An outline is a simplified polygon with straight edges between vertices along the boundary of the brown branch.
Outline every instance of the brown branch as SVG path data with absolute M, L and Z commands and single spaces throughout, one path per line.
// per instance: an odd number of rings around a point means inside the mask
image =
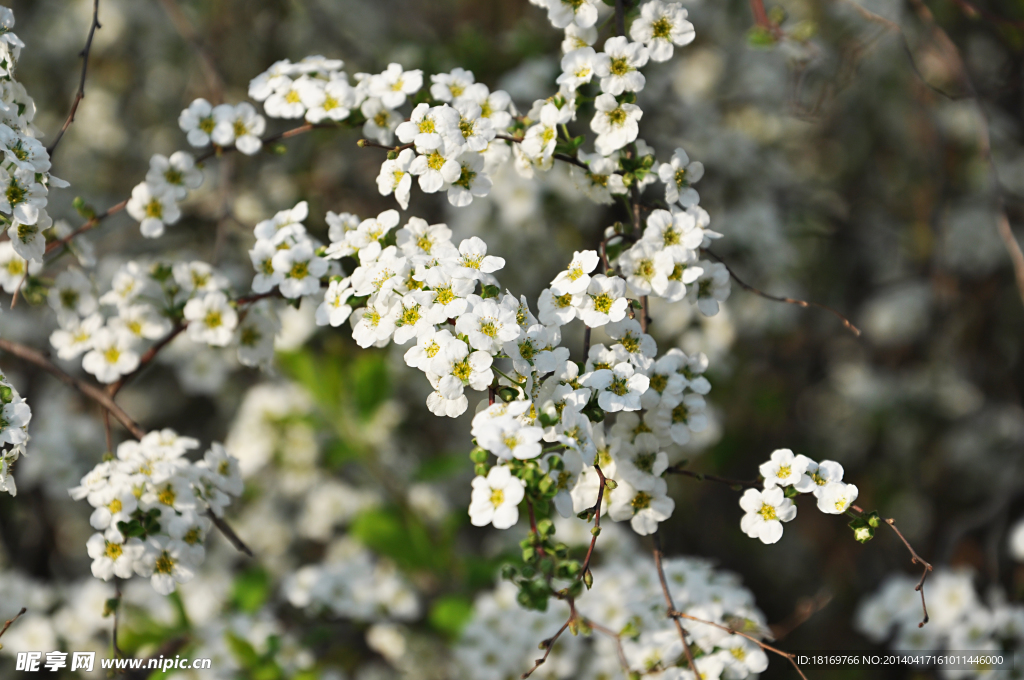
M 974 18 L 980 17 L 993 23 L 1006 25 L 1020 30 L 1024 30 L 1024 21 L 1009 19 L 993 13 L 984 8 L 974 5 L 966 0 L 953 0 L 956 5 L 969 17 Z
M 662 564 L 662 549 L 661 545 L 660 532 L 655 532 L 653 554 L 655 563 L 667 608 L 667 616 L 672 619 L 677 629 L 691 671 L 695 674 L 697 673 L 694 657 L 687 641 L 685 632 L 677 616 L 672 616 L 676 609 L 672 598 Z
M 933 570 L 933 566 L 918 555 L 913 547 L 896 526 L 894 518 L 883 518 L 883 522 L 893 530 L 910 553 L 912 564 L 918 564 L 923 568 L 921 577 L 914 590 L 920 592 L 923 614 L 923 619 L 918 625 L 919 628 L 924 626 L 929 620 L 926 603 L 924 589 L 924 585 L 928 575 Z M 863 509 L 855 505 L 849 507 L 856 513 L 865 514 Z
M 705 249 L 706 253 L 725 266 L 731 277 L 736 283 L 746 290 L 769 300 L 796 305 L 804 308 L 815 307 L 829 312 L 836 316 L 855 336 L 861 336 L 861 331 L 836 309 L 823 304 L 811 301 L 806 301 L 787 297 L 771 295 L 741 280 L 722 258 L 709 250 Z
M 187 327 L 187 323 L 182 323 L 177 325 L 167 334 L 145 352 L 140 358 L 139 363 L 135 370 L 129 373 L 122 375 L 118 381 L 110 385 L 107 389 L 109 395 L 113 398 L 127 382 L 145 368 L 156 356 L 161 350 L 178 336 Z
M 767 644 L 748 634 L 738 631 L 733 628 L 687 614 L 683 612 L 673 610 L 668 613 L 670 617 L 677 620 L 681 618 L 712 626 L 733 635 L 738 635 L 747 639 L 753 642 L 767 652 L 771 652 L 787 659 L 803 680 L 807 680 L 806 676 L 795 661 L 795 655 L 786 652 Z
M 769 625 L 774 641 L 781 640 L 804 623 L 812 616 L 830 603 L 834 596 L 824 589 L 813 597 L 804 597 L 799 599 L 792 613 L 780 623 Z
M 47 254 L 58 248 L 65 246 L 79 235 L 96 227 L 102 221 L 108 217 L 124 210 L 127 205 L 129 199 L 125 199 L 102 213 L 95 215 L 65 237 L 47 244 L 45 252 Z M 315 129 L 327 129 L 340 127 L 339 125 L 329 124 L 311 124 L 307 123 L 267 137 L 261 140 L 264 145 L 279 141 L 303 134 Z M 197 164 L 224 153 L 230 153 L 236 150 L 235 147 L 216 147 L 195 158 Z
M 223 96 L 224 85 L 210 53 L 199 37 L 195 28 L 176 0 L 160 0 L 165 11 L 181 37 L 192 45 L 199 57 L 207 82 L 212 101 L 220 101 Z
M 625 35 L 625 15 L 624 0 L 615 0 L 615 19 L 616 35 L 621 36 Z
M 622 646 L 621 638 L 621 634 L 617 633 L 608 627 L 598 624 L 588 619 L 583 618 L 584 623 L 593 630 L 612 638 L 616 641 L 617 653 L 620 664 L 627 677 L 631 671 Z
M 214 525 L 237 550 L 244 553 L 250 557 L 255 557 L 250 548 L 246 545 L 227 522 L 213 513 L 212 510 L 207 510 L 206 515 L 212 521 Z
M 568 601 L 570 608 L 570 615 L 566 621 L 553 636 L 542 641 L 541 645 L 544 649 L 544 655 L 540 658 L 535 660 L 534 665 L 520 676 L 523 679 L 530 677 L 539 667 L 545 663 L 558 639 L 567 628 L 576 620 L 577 616 L 574 601 L 570 598 Z
M 595 504 L 591 510 L 595 513 L 595 520 L 594 527 L 597 531 L 592 534 L 592 538 L 584 561 L 580 573 L 580 578 L 585 578 L 595 549 L 600 530 L 601 506 L 607 480 L 599 465 L 593 466 L 599 477 L 599 489 L 597 498 Z
M 137 439 L 141 439 L 145 433 L 114 401 L 105 391 L 70 375 L 57 366 L 41 353 L 27 346 L 0 337 L 0 349 L 37 366 L 45 370 L 69 386 L 74 388 L 86 396 L 98 403 L 108 411 Z
M 741 480 L 717 476 L 717 475 L 702 473 L 693 471 L 677 466 L 671 466 L 664 471 L 671 474 L 676 474 L 688 476 L 701 481 L 711 481 L 725 484 L 731 487 L 757 487 L 761 484 L 756 480 Z
M 11 625 L 15 622 L 23 615 L 27 612 L 27 608 L 23 607 L 20 610 L 13 618 L 6 621 L 2 628 L 0 628 L 0 637 L 9 629 Z M 1 644 L 0 648 L 2 648 Z
M 85 94 L 84 89 L 86 80 L 88 64 L 95 31 L 101 27 L 98 18 L 99 0 L 94 0 L 93 15 L 85 47 L 78 55 L 83 59 L 78 89 L 66 119 L 52 144 L 47 149 L 48 155 L 52 156 L 58 144 L 73 121 L 79 105 Z
M 406 149 L 413 148 L 414 144 L 413 143 L 409 143 L 401 145 L 393 146 L 384 145 L 369 139 L 362 138 L 356 141 L 357 147 L 364 148 L 369 147 L 383 149 L 389 151 L 399 152 Z

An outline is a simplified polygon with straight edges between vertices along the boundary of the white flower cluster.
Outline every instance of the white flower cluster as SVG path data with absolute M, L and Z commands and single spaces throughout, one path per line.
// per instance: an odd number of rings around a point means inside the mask
M 45 231 L 53 226 L 53 221 L 46 211 L 49 189 L 67 187 L 68 183 L 50 174 L 50 157 L 46 148 L 38 141 L 33 123 L 36 112 L 35 103 L 23 86 L 14 77 L 17 61 L 24 44 L 12 31 L 15 22 L 13 10 L 0 6 L 0 112 L 0 217 L 15 252 L 23 259 L 41 265 L 46 246 Z
M 293 606 L 315 612 L 326 611 L 337 617 L 363 622 L 368 622 L 391 619 L 415 621 L 421 614 L 419 599 L 415 590 L 391 563 L 381 560 L 375 560 L 370 552 L 349 538 L 333 543 L 323 563 L 303 566 L 288 576 L 283 586 L 283 594 Z
M 889 642 L 890 648 L 903 652 L 928 651 L 932 652 L 970 650 L 971 655 L 984 656 L 991 653 L 1018 660 L 1024 649 L 1024 606 L 1009 601 L 998 588 L 991 591 L 986 601 L 979 597 L 974 586 L 974 575 L 970 570 L 937 568 L 927 581 L 928 625 L 919 626 L 922 615 L 921 598 L 914 589 L 918 578 L 903 574 L 891 574 L 876 592 L 861 601 L 854 619 L 855 629 L 874 643 Z M 980 665 L 975 668 L 942 669 L 940 677 L 953 678 L 993 677 L 1000 673 L 989 666 Z
M 71 360 L 83 355 L 82 367 L 102 383 L 112 383 L 139 368 L 142 349 L 168 337 L 175 322 L 186 325 L 188 338 L 217 348 L 237 343 L 239 359 L 245 365 L 255 366 L 268 361 L 273 351 L 273 337 L 277 327 L 276 318 L 261 308 L 251 307 L 239 314 L 236 303 L 227 297 L 228 280 L 207 263 L 200 261 L 142 263 L 130 260 L 114 273 L 110 289 L 97 297 L 91 280 L 78 269 L 69 269 L 58 275 L 48 294 L 48 302 L 55 312 L 60 327 L 51 334 L 49 341 L 61 359 Z M 106 317 L 102 307 L 113 312 Z
M 858 497 L 858 487 L 843 482 L 844 469 L 839 463 L 827 460 L 818 463 L 802 455 L 795 455 L 790 449 L 779 449 L 772 453 L 769 460 L 761 465 L 759 469 L 764 481 L 764 490 L 747 489 L 739 501 L 740 506 L 746 513 L 741 520 L 741 529 L 752 538 L 757 538 L 767 545 L 777 542 L 783 534 L 782 522 L 789 522 L 796 517 L 797 509 L 793 501 L 784 493 L 787 488 L 800 493 L 813 493 L 817 500 L 817 507 L 823 514 L 844 514 Z
M 244 488 L 237 461 L 219 444 L 214 443 L 199 462 L 193 462 L 183 456 L 200 445 L 196 439 L 180 436 L 170 429 L 148 433 L 139 441 L 125 441 L 118 446 L 116 458 L 101 462 L 83 478 L 80 485 L 69 492 L 75 500 L 86 499 L 94 509 L 89 524 L 98 531 L 86 542 L 93 575 L 106 581 L 113 577 L 130 578 L 135 574 L 151 578 L 152 587 L 164 596 L 175 590 L 176 584 L 188 582 L 205 558 L 204 540 L 211 526 L 207 513 L 220 517 L 232 496 L 239 496 Z
M 32 417 L 32 410 L 4 374 L 0 373 L 0 424 L 0 492 L 6 491 L 14 497 L 17 493 L 17 488 L 13 473 L 13 465 L 25 451 L 25 446 L 28 440 L 28 424 Z
M 133 188 L 132 194 L 126 205 L 126 210 L 132 218 L 140 222 L 140 231 L 145 238 L 158 238 L 164 234 L 165 226 L 175 224 L 181 218 L 181 212 L 177 204 L 186 198 L 189 190 L 197 190 L 203 183 L 203 174 L 196 166 L 195 160 L 192 155 L 185 151 L 177 151 L 169 157 L 158 154 L 151 157 L 149 170 L 144 181 Z
M 588 592 L 575 603 L 581 616 L 615 632 L 623 631 L 623 652 L 630 671 L 661 680 L 688 680 L 696 676 L 683 666 L 687 662 L 677 629 L 665 615 L 664 596 L 651 558 L 642 554 L 630 560 L 617 561 L 594 569 L 594 578 L 603 585 Z M 455 650 L 456 658 L 466 674 L 480 680 L 502 680 L 522 674 L 524 660 L 536 656 L 537 640 L 549 637 L 565 622 L 565 612 L 558 606 L 544 612 L 522 609 L 516 601 L 517 590 L 513 584 L 505 581 L 493 591 L 477 596 L 473 614 Z M 752 593 L 742 586 L 734 574 L 716 570 L 707 561 L 683 557 L 665 559 L 663 566 L 677 609 L 698 618 L 732 628 L 756 637 L 766 630 L 764 615 L 756 608 Z M 750 640 L 698 622 L 683 620 L 700 678 L 736 680 L 763 672 L 769 663 L 764 651 Z M 622 670 L 614 639 L 594 631 L 588 638 L 561 635 L 546 663 L 536 670 L 539 677 L 587 680 L 621 676 Z

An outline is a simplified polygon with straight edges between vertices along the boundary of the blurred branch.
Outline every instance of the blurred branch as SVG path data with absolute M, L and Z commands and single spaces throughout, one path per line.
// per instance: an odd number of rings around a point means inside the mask
M 705 249 L 706 253 L 725 266 L 733 280 L 744 289 L 769 300 L 791 304 L 806 308 L 812 306 L 829 312 L 836 316 L 855 336 L 860 336 L 862 331 L 835 309 L 823 304 L 811 301 L 807 301 L 786 297 L 771 295 L 742 281 L 721 257 L 709 250 Z
M 739 490 L 745 487 L 759 487 L 758 480 L 740 480 L 717 476 L 717 475 L 695 472 L 676 465 L 677 466 L 671 466 L 664 471 L 667 473 L 688 476 L 696 479 L 701 482 L 710 481 L 726 484 L 735 490 Z
M 804 597 L 799 599 L 792 613 L 780 623 L 769 625 L 774 640 L 779 640 L 785 637 L 808 620 L 812 616 L 830 603 L 834 596 L 826 590 L 822 590 L 813 597 Z
M 224 87 L 223 81 L 207 48 L 199 37 L 195 28 L 176 0 L 160 0 L 162 6 L 181 37 L 192 45 L 200 59 L 212 100 L 218 102 L 222 99 Z
M 22 615 L 26 613 L 27 609 L 23 606 L 18 613 L 11 619 L 7 620 L 0 631 L 0 637 L 9 629 L 12 624 L 18 620 Z M 0 648 L 2 648 L 1 644 Z
M 686 635 L 678 616 L 673 615 L 676 610 L 663 568 L 662 559 L 663 555 L 661 543 L 660 532 L 656 531 L 654 537 L 654 544 L 653 555 L 667 609 L 666 616 L 672 619 L 679 635 L 691 672 L 697 675 L 695 660 L 686 639 Z
M 113 400 L 105 391 L 70 375 L 57 366 L 41 353 L 27 346 L 0 337 L 0 349 L 37 366 L 45 370 L 56 377 L 67 385 L 76 389 L 84 395 L 97 402 L 113 415 L 129 432 L 139 440 L 146 434 Z
M 212 510 L 207 510 L 206 515 L 213 523 L 216 527 L 229 541 L 237 550 L 244 553 L 250 557 L 255 557 L 250 548 L 243 542 L 237 534 L 227 522 L 213 513 Z
M 624 0 L 615 0 L 615 18 L 616 36 L 622 36 L 625 34 L 625 15 Z
M 690 620 L 717 628 L 731 634 L 743 637 L 755 643 L 765 651 L 774 653 L 788 660 L 799 675 L 803 680 L 807 680 L 806 676 L 795 661 L 795 655 L 783 651 L 775 647 L 768 645 L 752 636 L 727 626 L 693 616 L 673 609 L 669 611 L 669 616 L 678 621 L 679 618 Z
M 65 237 L 48 243 L 45 250 L 46 254 L 67 244 L 79 235 L 96 227 L 102 221 L 108 217 L 124 210 L 127 205 L 129 198 L 92 217 Z M 325 124 L 311 124 L 307 123 L 273 135 L 263 138 L 262 142 L 264 146 L 273 142 L 279 141 L 303 134 L 316 129 L 334 129 L 342 126 Z M 197 164 L 216 156 L 235 151 L 236 147 L 221 147 L 215 146 L 210 150 L 194 159 Z
M 51 157 L 66 131 L 74 120 L 77 109 L 85 94 L 84 89 L 86 80 L 88 64 L 95 31 L 101 27 L 98 18 L 99 0 L 94 0 L 93 15 L 85 47 L 79 54 L 83 61 L 78 89 L 67 117 L 63 125 L 52 144 L 46 149 Z
M 987 118 L 973 81 L 958 48 L 946 32 L 936 21 L 931 11 L 922 0 L 908 0 L 918 16 L 928 27 L 960 77 L 961 84 L 975 104 L 978 124 L 978 142 L 980 155 L 989 166 L 991 178 L 990 182 L 996 214 L 997 229 L 1000 237 L 1003 241 L 1013 266 L 1018 293 L 1024 303 L 1024 253 L 1013 233 L 1006 211 L 997 169 L 992 155 L 990 131 Z
M 544 655 L 540 658 L 535 660 L 534 665 L 520 676 L 523 679 L 530 677 L 539 667 L 545 663 L 551 652 L 554 645 L 565 630 L 569 628 L 576 620 L 578 616 L 575 607 L 574 600 L 570 598 L 568 601 L 570 608 L 570 615 L 566 621 L 553 636 L 542 641 L 540 645 L 544 650 Z
M 1007 18 L 997 15 L 981 7 L 977 7 L 967 0 L 952 0 L 969 18 L 975 18 L 980 17 L 993 23 L 1009 26 L 1017 29 L 1024 30 L 1024 21 L 1007 19 Z

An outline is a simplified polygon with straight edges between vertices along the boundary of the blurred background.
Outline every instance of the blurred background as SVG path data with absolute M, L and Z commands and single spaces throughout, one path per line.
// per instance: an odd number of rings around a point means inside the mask
M 957 1 L 935 0 L 928 5 L 961 52 L 980 99 L 971 99 L 954 66 L 908 2 L 887 0 L 782 0 L 767 7 L 788 38 L 774 41 L 758 30 L 745 0 L 685 1 L 698 36 L 671 61 L 646 68 L 641 135 L 665 161 L 678 145 L 708 170 L 697 188 L 722 240 L 714 248 L 741 279 L 765 291 L 832 305 L 864 332 L 857 337 L 827 311 L 771 302 L 739 288 L 712 319 L 690 314 L 686 305 L 653 305 L 651 329 L 662 351 L 672 346 L 708 354 L 712 425 L 690 448 L 690 469 L 748 480 L 775 447 L 840 462 L 860 491 L 859 506 L 893 518 L 917 551 L 937 567 L 968 570 L 979 598 L 1024 596 L 1024 568 L 1008 552 L 1008 533 L 1024 514 L 1024 306 L 997 226 L 993 178 L 979 142 L 979 104 L 987 123 L 999 185 L 1012 224 L 1024 217 L 1024 122 L 1021 98 L 1024 2 L 979 0 L 994 17 L 968 14 Z M 258 555 L 251 561 L 214 536 L 199 577 L 166 599 L 140 580 L 126 585 L 120 647 L 143 657 L 161 649 L 215 658 L 216 677 L 474 677 L 447 662 L 480 592 L 492 589 L 522 533 L 469 527 L 469 421 L 433 418 L 422 405 L 429 386 L 402 362 L 400 349 L 359 351 L 345 330 L 317 329 L 306 307 L 288 312 L 271 373 L 242 369 L 233 356 L 178 338 L 161 361 L 121 394 L 120 402 L 146 429 L 171 427 L 205 442 L 222 441 L 242 460 L 247 492 L 229 511 L 235 528 Z M 528 1 L 432 0 L 102 0 L 83 102 L 55 157 L 53 173 L 72 185 L 51 194 L 50 213 L 76 225 L 75 196 L 100 211 L 126 198 L 145 174 L 151 154 L 187 148 L 177 114 L 198 96 L 216 103 L 245 101 L 249 80 L 277 60 L 317 54 L 344 59 L 348 72 L 379 72 L 392 60 L 431 74 L 462 66 L 492 88 L 506 89 L 521 112 L 553 91 L 562 37 Z M 29 455 L 18 464 L 18 497 L 0 496 L 0 619 L 24 605 L 31 611 L 3 637 L 5 655 L 23 649 L 108 649 L 110 621 L 101 610 L 114 587 L 89 577 L 88 508 L 66 494 L 106 451 L 98 409 L 45 375 L 6 358 L 0 364 L 34 409 Z M 882 530 L 865 546 L 855 542 L 843 518 L 816 513 L 808 502 L 777 545 L 766 546 L 741 534 L 738 493 L 724 485 L 673 477 L 676 513 L 662 531 L 668 554 L 704 557 L 741 577 L 790 650 L 883 649 L 854 629 L 856 607 L 892 573 L 920 574 L 896 536 Z M 206 184 L 183 207 L 184 219 L 157 244 L 160 256 L 205 259 L 246 289 L 253 224 L 304 199 L 311 205 L 307 227 L 325 241 L 327 210 L 368 217 L 394 205 L 374 188 L 383 151 L 356 148 L 354 132 L 316 130 L 252 157 L 230 156 L 206 163 Z M 623 215 L 585 200 L 562 166 L 544 183 L 501 175 L 490 196 L 456 211 L 442 197 L 414 193 L 410 213 L 451 226 L 455 241 L 477 233 L 508 262 L 501 284 L 533 299 L 564 263 Z M 92 0 L 9 0 L 25 44 L 17 75 L 38 104 L 36 123 L 45 144 L 61 126 L 76 87 Z M 159 254 L 124 214 L 91 233 L 101 288 L 125 260 Z M 52 328 L 39 323 L 40 310 L 4 307 L 3 336 L 43 347 Z M 927 671 L 806 669 L 810 678 L 930 677 Z M 793 677 L 793 670 L 776 658 L 764 677 Z M 520 672 L 527 668 L 544 633 L 527 645 Z M 0 676 L 14 671 L 12 657 L 0 657 Z M 268 133 L 292 126 L 271 119 Z

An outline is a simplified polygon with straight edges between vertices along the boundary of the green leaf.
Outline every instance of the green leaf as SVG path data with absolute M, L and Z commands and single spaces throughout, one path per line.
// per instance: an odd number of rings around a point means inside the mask
M 363 416 L 370 416 L 390 395 L 390 381 L 385 357 L 382 352 L 360 354 L 352 369 L 352 387 L 357 408 Z
M 473 604 L 467 597 L 459 595 L 448 595 L 437 599 L 431 607 L 427 620 L 434 629 L 452 639 L 456 639 L 473 615 Z
M 773 47 L 776 43 L 776 39 L 770 30 L 763 26 L 754 26 L 748 31 L 747 38 L 748 44 L 752 47 L 761 49 Z
M 253 613 L 260 609 L 269 597 L 272 586 L 271 579 L 268 573 L 261 568 L 257 567 L 242 572 L 236 579 L 233 587 L 232 600 L 233 604 L 243 611 Z
M 481 298 L 485 299 L 490 298 L 496 298 L 500 293 L 500 289 L 498 286 L 490 285 L 483 285 L 481 292 Z
M 433 541 L 423 525 L 411 518 L 403 517 L 396 508 L 373 508 L 360 513 L 350 524 L 349 532 L 369 548 L 391 559 L 400 567 L 407 571 L 425 570 L 442 571 L 448 560 L 446 546 L 438 545 Z

